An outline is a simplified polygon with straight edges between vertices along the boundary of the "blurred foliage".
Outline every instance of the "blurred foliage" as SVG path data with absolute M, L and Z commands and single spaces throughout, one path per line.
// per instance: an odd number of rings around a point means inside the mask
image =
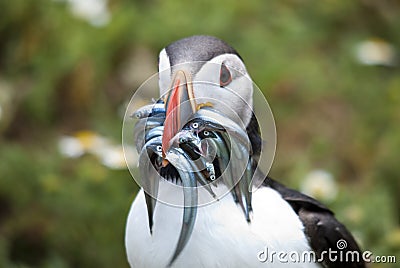
M 111 170 L 100 164 L 96 158 L 86 155 L 78 159 L 65 159 L 57 150 L 57 141 L 63 135 L 86 129 L 100 133 L 118 142 L 120 138 L 122 117 L 127 102 L 139 84 L 156 71 L 158 50 L 176 39 L 195 34 L 208 34 L 218 36 L 234 46 L 241 53 L 254 80 L 265 94 L 275 115 L 278 135 L 278 148 L 271 175 L 296 188 L 300 188 L 303 178 L 311 169 L 324 169 L 333 174 L 339 185 L 339 196 L 328 204 L 336 213 L 338 218 L 349 226 L 364 248 L 378 255 L 396 255 L 400 260 L 400 152 L 400 66 L 369 66 L 360 64 L 354 54 L 358 43 L 373 38 L 381 38 L 400 51 L 400 3 L 394 0 L 322 1 L 291 0 L 285 1 L 160 1 L 109 0 L 106 7 L 111 18 L 100 26 L 71 11 L 73 0 L 2 1 L 0 3 L 0 203 L 0 267 L 127 267 L 124 249 L 124 231 L 125 219 L 137 188 L 127 170 Z M 392 267 L 387 264 L 372 267 Z

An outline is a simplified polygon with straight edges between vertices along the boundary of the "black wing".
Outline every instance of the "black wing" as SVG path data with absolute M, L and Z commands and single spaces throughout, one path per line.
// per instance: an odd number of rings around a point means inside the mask
M 333 212 L 316 200 L 297 191 L 290 189 L 275 181 L 267 177 L 263 185 L 271 188 L 279 192 L 284 199 L 292 206 L 293 210 L 297 213 L 304 225 L 306 234 L 308 237 L 310 245 L 319 260 L 323 260 L 322 263 L 325 267 L 332 268 L 361 268 L 366 267 L 363 259 L 361 251 L 353 237 L 346 227 L 335 218 Z M 343 244 L 339 245 L 339 249 L 337 243 L 341 239 L 345 241 L 346 245 L 341 251 Z M 329 250 L 338 252 L 330 254 L 333 258 L 329 257 Z M 336 260 L 332 259 L 336 256 Z

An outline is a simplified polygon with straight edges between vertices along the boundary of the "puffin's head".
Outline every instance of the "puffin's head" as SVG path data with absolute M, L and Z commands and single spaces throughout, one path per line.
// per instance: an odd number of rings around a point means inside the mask
M 239 54 L 231 47 L 221 40 L 210 36 L 193 36 L 176 41 L 169 45 L 160 52 L 159 59 L 159 80 L 160 96 L 164 97 L 167 113 L 167 117 L 164 125 L 163 146 L 163 153 L 167 152 L 170 146 L 170 141 L 183 126 L 192 113 L 203 107 L 210 107 L 222 115 L 234 120 L 241 119 L 240 125 L 247 126 L 252 118 L 253 94 L 253 83 Z

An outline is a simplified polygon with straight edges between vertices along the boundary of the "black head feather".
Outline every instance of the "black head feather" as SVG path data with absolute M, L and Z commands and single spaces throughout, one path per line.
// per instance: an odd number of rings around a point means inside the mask
M 171 66 L 182 63 L 189 62 L 194 62 L 199 61 L 206 62 L 219 55 L 226 54 L 234 54 L 240 57 L 236 50 L 223 41 L 217 38 L 212 36 L 201 35 L 197 35 L 178 40 L 168 45 L 165 49 L 169 58 Z

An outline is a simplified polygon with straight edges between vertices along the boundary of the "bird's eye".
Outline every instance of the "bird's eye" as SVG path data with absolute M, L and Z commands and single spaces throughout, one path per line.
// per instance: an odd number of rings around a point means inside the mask
M 192 124 L 192 128 L 197 129 L 199 125 L 197 124 L 199 123 L 195 122 Z
M 225 64 L 223 63 L 221 64 L 220 73 L 220 86 L 223 87 L 229 84 L 232 80 L 232 76 L 229 70 Z
M 205 130 L 203 133 L 204 133 L 204 136 L 209 136 L 210 133 L 208 133 L 210 132 Z

